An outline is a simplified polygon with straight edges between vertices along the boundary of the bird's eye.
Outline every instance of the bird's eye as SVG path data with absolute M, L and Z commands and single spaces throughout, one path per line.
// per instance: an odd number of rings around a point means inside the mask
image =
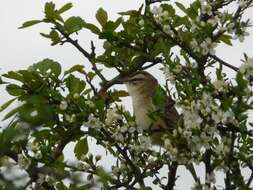
M 139 81 L 132 81 L 132 85 L 137 85 Z

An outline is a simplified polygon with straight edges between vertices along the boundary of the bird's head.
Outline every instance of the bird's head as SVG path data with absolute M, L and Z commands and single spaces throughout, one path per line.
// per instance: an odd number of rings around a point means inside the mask
M 158 84 L 157 80 L 150 74 L 148 72 L 144 71 L 139 71 L 135 73 L 134 74 L 124 78 L 123 82 L 126 84 L 128 91 L 131 96 L 140 95 L 148 95 L 148 96 L 152 95 L 154 91 Z

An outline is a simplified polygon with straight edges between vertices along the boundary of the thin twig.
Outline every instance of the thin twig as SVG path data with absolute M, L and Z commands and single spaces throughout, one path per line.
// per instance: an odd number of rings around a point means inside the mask
M 226 62 L 220 58 L 215 55 L 209 54 L 209 56 L 215 60 L 223 65 L 228 67 L 234 70 L 234 71 L 238 71 L 239 69 L 236 67 Z
M 250 170 L 251 168 L 251 172 L 250 179 L 249 177 L 247 184 L 245 185 L 249 188 L 253 180 L 253 166 L 249 166 Z
M 86 79 L 86 80 L 91 88 L 95 96 L 96 94 L 97 96 L 97 89 L 96 88 L 92 83 L 91 79 L 89 78 L 87 73 L 83 70 L 81 73 L 84 74 L 84 75 Z
M 100 77 L 102 81 L 106 81 L 105 77 L 103 76 L 97 67 L 94 61 L 95 55 L 95 47 L 92 41 L 91 42 L 91 48 L 92 52 L 90 53 L 89 53 L 84 49 L 81 46 L 78 42 L 77 40 L 73 40 L 62 28 L 58 23 L 52 23 L 55 24 L 55 28 L 66 38 L 66 42 L 70 43 L 80 51 L 84 56 L 85 57 L 89 60 L 92 65 L 92 68 L 96 74 Z

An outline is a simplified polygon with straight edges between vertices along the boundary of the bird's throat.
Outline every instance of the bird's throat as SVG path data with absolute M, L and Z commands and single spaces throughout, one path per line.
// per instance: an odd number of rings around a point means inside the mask
M 136 118 L 136 122 L 138 126 L 144 129 L 144 130 L 149 128 L 152 123 L 152 121 L 148 114 L 149 113 L 153 111 L 154 111 L 154 106 L 150 97 L 148 98 L 144 96 L 136 95 L 138 96 L 132 96 L 132 100 L 134 112 L 134 114 Z

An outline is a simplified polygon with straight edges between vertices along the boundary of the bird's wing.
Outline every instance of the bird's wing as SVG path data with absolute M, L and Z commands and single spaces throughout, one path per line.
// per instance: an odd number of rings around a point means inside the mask
M 175 129 L 176 126 L 179 118 L 179 114 L 176 109 L 175 106 L 175 101 L 168 97 L 165 103 L 165 107 L 164 112 L 161 117 L 161 119 L 158 123 L 158 127 L 168 130 L 169 129 Z

